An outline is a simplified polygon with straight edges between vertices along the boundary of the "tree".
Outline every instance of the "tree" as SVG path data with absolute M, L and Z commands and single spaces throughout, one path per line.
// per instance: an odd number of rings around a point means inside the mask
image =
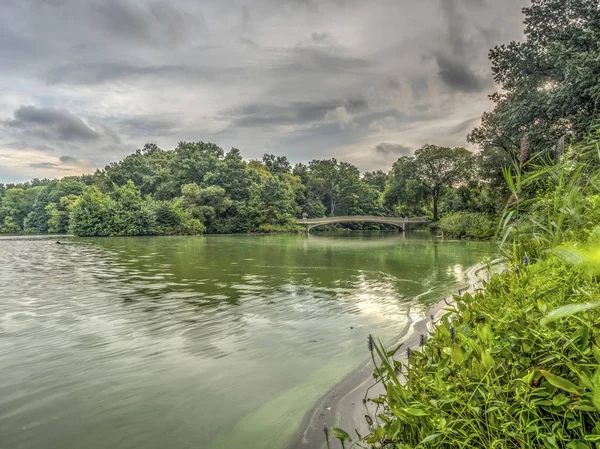
M 253 182 L 260 182 L 260 177 L 254 171 L 248 170 L 239 150 L 233 147 L 225 156 L 222 161 L 218 161 L 214 171 L 207 174 L 204 180 L 204 184 L 208 186 L 213 185 L 221 187 L 224 189 L 228 197 L 236 201 L 248 201 L 250 193 L 250 187 Z
M 600 84 L 597 77 L 600 72 L 600 8 L 597 0 L 532 0 L 531 5 L 523 9 L 526 41 L 497 46 L 489 52 L 495 81 L 501 85 L 503 92 L 489 96 L 496 105 L 492 112 L 484 114 L 481 125 L 469 135 L 469 140 L 483 148 L 488 145 L 499 146 L 509 153 L 516 153 L 522 136 L 527 136 L 530 151 L 534 153 L 554 149 L 560 139 L 569 136 L 576 141 L 588 131 L 596 115 L 600 96 Z
M 403 215 L 415 216 L 423 214 L 423 205 L 427 194 L 424 188 L 415 178 L 414 157 L 402 156 L 394 163 L 390 172 L 387 177 L 386 185 L 383 196 L 383 204 L 388 210 Z
M 210 232 L 215 233 L 224 232 L 220 222 L 226 217 L 229 210 L 235 203 L 229 198 L 228 198 L 224 189 L 217 186 L 211 186 L 204 189 L 200 188 L 197 184 L 187 184 L 182 187 L 182 194 L 181 203 L 184 209 L 201 222 Z
M 82 195 L 73 203 L 70 213 L 70 229 L 73 234 L 77 236 L 108 236 L 113 235 L 114 223 L 113 221 L 117 211 L 117 206 L 111 197 L 101 192 L 96 186 L 92 186 L 85 189 Z
M 260 198 L 262 203 L 263 217 L 263 223 L 272 224 L 287 225 L 294 217 L 295 208 L 294 195 L 294 191 L 291 185 L 284 180 L 278 177 L 272 177 L 261 187 L 260 194 Z
M 124 185 L 128 180 L 132 180 L 136 186 L 138 186 L 143 196 L 144 195 L 155 193 L 160 186 L 172 176 L 169 170 L 169 165 L 175 156 L 175 152 L 162 150 L 154 144 L 148 143 L 142 149 L 138 149 L 135 153 L 126 157 L 121 162 L 113 163 L 106 167 L 104 173 L 109 183 L 114 183 L 118 185 Z
M 58 204 L 56 203 L 50 203 L 44 208 L 48 217 L 47 224 L 47 231 L 51 233 L 67 233 L 69 226 L 69 216 L 71 207 L 77 200 L 78 196 L 72 194 L 61 197 Z
M 439 219 L 438 206 L 440 198 L 446 189 L 455 186 L 460 183 L 466 183 L 473 175 L 474 165 L 475 159 L 472 153 L 464 148 L 457 148 L 441 147 L 428 144 L 416 151 L 414 157 L 414 178 L 425 190 L 433 201 L 433 218 L 435 222 Z
M 272 175 L 277 176 L 285 174 L 290 172 L 292 167 L 288 160 L 285 156 L 277 156 L 270 154 L 265 154 L 262 159 L 263 163 L 266 168 Z
M 383 193 L 385 191 L 387 180 L 387 175 L 383 171 L 379 170 L 378 171 L 366 172 L 364 173 L 362 178 L 364 182 L 374 188 L 378 191 Z
M 223 149 L 212 143 L 199 142 L 195 143 L 187 142 L 180 142 L 175 150 L 175 155 L 171 162 L 171 171 L 174 178 L 181 185 L 187 183 L 193 183 L 202 184 L 206 175 L 215 171 L 218 162 L 223 159 L 224 155 Z

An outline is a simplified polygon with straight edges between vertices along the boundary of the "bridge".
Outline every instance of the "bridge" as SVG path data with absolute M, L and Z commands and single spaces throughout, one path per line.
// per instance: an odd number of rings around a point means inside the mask
M 297 225 L 307 225 L 307 232 L 308 232 L 315 227 L 322 225 L 340 223 L 349 223 L 360 222 L 379 223 L 391 225 L 398 227 L 402 231 L 406 231 L 410 228 L 419 225 L 426 224 L 430 221 L 424 217 L 416 218 L 393 217 L 373 216 L 332 216 L 334 217 L 311 218 L 309 219 L 305 218 L 296 220 Z

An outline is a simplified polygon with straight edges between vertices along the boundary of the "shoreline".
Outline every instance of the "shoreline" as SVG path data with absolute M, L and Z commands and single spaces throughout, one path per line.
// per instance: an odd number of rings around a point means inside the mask
M 363 399 L 369 388 L 367 398 L 374 397 L 383 392 L 380 384 L 373 386 L 374 382 L 373 374 L 374 368 L 370 358 L 366 358 L 363 362 L 340 379 L 333 388 L 326 393 L 305 416 L 295 436 L 286 447 L 290 449 L 324 449 L 326 445 L 323 427 L 338 427 L 347 431 L 355 441 L 358 433 L 365 435 L 369 433 L 369 427 L 364 416 L 369 415 L 376 422 L 377 405 L 367 401 L 363 404 Z M 398 337 L 386 346 L 396 346 L 400 344 L 406 347 L 418 347 L 420 334 L 427 334 L 432 331 L 434 325 L 430 318 L 432 314 L 436 320 L 445 313 L 444 309 L 453 303 L 452 296 L 443 299 L 431 307 L 425 315 L 412 323 L 408 332 Z M 505 261 L 501 258 L 497 258 L 486 264 L 480 263 L 473 266 L 466 271 L 467 285 L 464 292 L 473 292 L 480 287 L 485 275 L 495 271 L 494 269 Z M 406 358 L 403 352 L 399 359 Z

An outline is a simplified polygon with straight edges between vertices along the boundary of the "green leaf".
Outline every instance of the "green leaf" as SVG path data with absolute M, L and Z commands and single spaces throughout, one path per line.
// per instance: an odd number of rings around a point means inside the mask
M 589 401 L 587 400 L 582 400 L 572 404 L 573 411 L 574 410 L 593 412 L 597 411 L 596 407 Z
M 570 402 L 570 399 L 563 394 L 561 393 L 557 395 L 552 399 L 552 401 L 553 405 L 558 406 L 564 405 Z
M 481 357 L 482 363 L 486 370 L 489 370 L 493 368 L 495 364 L 493 357 L 486 351 L 484 350 Z
M 443 434 L 437 433 L 433 434 L 432 434 L 424 438 L 419 444 L 423 444 L 434 440 Z
M 531 386 L 531 384 L 534 378 L 535 372 L 535 370 L 530 370 L 532 371 L 529 371 L 527 375 L 526 375 L 521 379 L 527 386 Z
M 402 410 L 408 414 L 409 414 L 413 416 L 425 416 L 430 415 L 428 414 L 430 413 L 425 410 L 417 408 L 403 408 Z
M 589 329 L 586 327 L 582 327 L 579 332 L 579 337 L 578 346 L 581 351 L 583 351 L 588 348 L 589 342 Z
M 548 371 L 539 369 L 539 370 L 547 381 L 552 385 L 562 390 L 573 393 L 578 393 L 580 388 L 568 380 L 561 377 L 553 374 Z
M 596 302 L 594 303 L 590 303 L 570 304 L 556 309 L 549 313 L 546 317 L 541 320 L 540 324 L 544 326 L 553 322 L 559 319 L 567 317 L 572 315 L 578 313 L 595 308 L 600 307 L 600 302 Z
M 461 362 L 463 354 L 459 346 L 456 345 L 452 347 L 451 351 L 450 356 L 453 362 L 457 364 Z
M 331 432 L 333 436 L 341 441 L 347 441 L 351 442 L 352 440 L 349 434 L 343 430 L 339 428 L 335 427 L 331 427 Z
M 597 442 L 595 441 L 600 441 L 600 434 L 588 434 L 590 435 L 585 435 L 584 438 L 587 441 L 592 441 Z
M 385 429 L 381 426 L 376 429 L 374 433 L 373 433 L 368 437 L 366 441 L 368 444 L 372 444 L 377 442 L 381 440 L 384 436 L 385 434 Z
M 589 449 L 589 446 L 583 442 L 579 441 L 570 441 L 566 446 L 567 449 Z
M 599 348 L 595 345 L 593 345 L 592 348 L 594 356 L 595 357 L 597 362 L 600 364 L 600 348 Z
M 600 411 L 600 387 L 596 387 L 593 392 L 592 395 L 592 402 L 596 408 L 596 409 Z

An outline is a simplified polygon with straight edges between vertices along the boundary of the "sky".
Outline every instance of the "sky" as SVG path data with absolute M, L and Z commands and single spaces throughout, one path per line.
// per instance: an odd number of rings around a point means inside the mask
M 332 157 L 353 163 L 363 170 L 388 169 L 399 156 L 409 155 L 426 143 L 451 146 L 467 146 L 466 134 L 478 125 L 481 113 L 493 107 L 487 96 L 496 91 L 487 57 L 490 47 L 522 38 L 522 9 L 527 0 L 27 0 L 4 0 L 0 2 L 0 182 L 17 182 L 35 178 L 52 178 L 92 172 L 152 142 L 165 149 L 173 149 L 179 141 L 211 141 L 225 148 L 238 147 L 246 159 L 260 159 L 265 152 L 287 156 L 292 163 Z

